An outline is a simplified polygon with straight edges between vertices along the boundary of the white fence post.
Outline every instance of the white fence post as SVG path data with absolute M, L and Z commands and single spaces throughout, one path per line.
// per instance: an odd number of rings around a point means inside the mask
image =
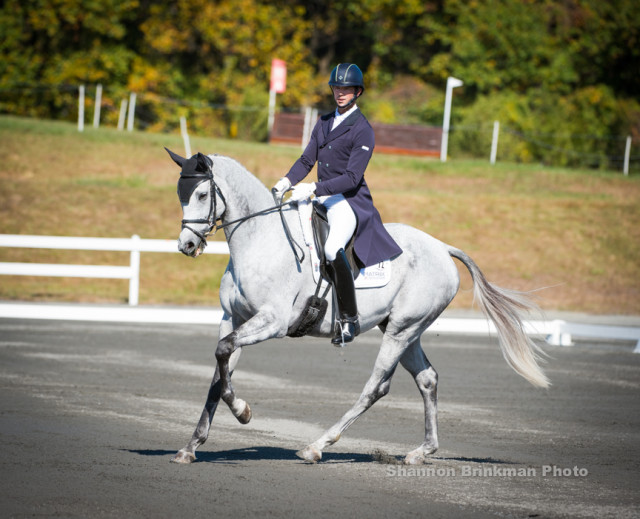
M 307 106 L 305 109 L 305 113 L 303 130 L 301 146 L 302 150 L 304 150 L 309 140 L 310 127 L 311 115 L 311 107 Z
M 131 239 L 132 243 L 132 249 L 130 253 L 130 266 L 132 270 L 129 287 L 129 306 L 137 306 L 139 301 L 139 289 L 140 267 L 140 237 L 137 235 L 132 235 Z
M 463 85 L 463 81 L 454 77 L 449 76 L 447 80 L 446 89 L 443 122 L 443 128 L 441 144 L 440 160 L 445 163 L 447 159 L 448 142 L 452 96 L 453 89 Z
M 102 91 L 102 85 L 98 84 L 96 88 L 96 93 L 94 109 L 93 127 L 98 129 L 100 122 L 101 103 Z
M 272 89 L 269 93 L 268 118 L 268 140 L 271 140 L 271 137 L 273 129 L 275 117 L 276 97 L 276 91 Z
M 318 111 L 316 108 L 306 107 L 305 110 L 305 115 L 303 133 L 301 145 L 302 149 L 304 150 L 309 142 L 318 116 Z
M 180 123 L 181 133 L 183 140 L 185 149 L 186 157 L 188 158 L 192 156 L 189 137 L 187 127 L 186 117 L 182 116 L 180 118 Z
M 118 125 L 117 129 L 120 131 L 124 129 L 125 117 L 126 117 L 127 109 L 127 100 L 123 99 L 121 102 Z
M 624 162 L 623 171 L 624 175 L 628 175 L 629 169 L 630 147 L 631 149 L 631 136 L 627 136 L 626 141 L 625 149 Z
M 130 96 L 128 109 L 127 128 L 128 131 L 133 131 L 134 123 L 134 119 L 136 99 L 136 94 L 131 92 Z
M 494 165 L 496 161 L 498 141 L 499 135 L 499 127 L 500 125 L 498 120 L 494 121 L 492 141 L 491 149 L 490 162 L 491 165 Z
M 84 127 L 84 116 L 85 94 L 85 86 L 80 84 L 79 88 L 78 109 L 78 131 L 83 133 Z

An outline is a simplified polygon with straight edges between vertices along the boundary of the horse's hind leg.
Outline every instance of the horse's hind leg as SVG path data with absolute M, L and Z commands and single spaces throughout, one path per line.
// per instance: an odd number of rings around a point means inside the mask
M 196 449 L 206 442 L 214 415 L 220 400 L 222 387 L 219 368 L 217 366 L 215 371 L 208 393 L 205 405 L 196 427 L 188 444 L 183 448 L 179 450 L 175 456 L 171 458 L 171 462 L 178 463 L 190 463 L 196 459 L 195 453 Z M 226 317 L 221 323 L 220 328 L 220 335 L 227 335 L 231 329 L 231 321 Z M 238 348 L 232 356 L 229 363 L 232 372 L 240 357 L 241 348 Z
M 435 452 L 438 448 L 437 421 L 437 388 L 438 376 L 434 368 L 429 362 L 422 349 L 419 339 L 411 344 L 400 360 L 401 364 L 413 376 L 423 398 L 425 414 L 425 438 L 423 444 L 406 455 L 405 464 L 424 464 L 427 456 Z
M 316 441 L 297 453 L 300 458 L 310 462 L 316 462 L 320 460 L 324 449 L 338 441 L 342 433 L 356 420 L 379 399 L 388 393 L 392 376 L 407 346 L 407 342 L 398 340 L 385 333 L 383 341 L 372 373 L 355 405 L 334 425 Z

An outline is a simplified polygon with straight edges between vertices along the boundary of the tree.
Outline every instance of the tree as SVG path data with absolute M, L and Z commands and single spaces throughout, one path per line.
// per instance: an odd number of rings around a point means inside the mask
M 14 111 L 50 116 L 66 109 L 65 93 L 85 82 L 93 83 L 105 81 L 126 82 L 131 64 L 135 56 L 132 47 L 131 26 L 135 24 L 137 0 L 101 0 L 97 1 L 69 0 L 6 0 L 0 12 L 0 33 L 4 34 L 0 46 L 3 55 L 0 61 L 0 90 L 13 93 L 12 100 Z M 30 89 L 27 97 L 21 97 L 17 90 L 26 88 Z

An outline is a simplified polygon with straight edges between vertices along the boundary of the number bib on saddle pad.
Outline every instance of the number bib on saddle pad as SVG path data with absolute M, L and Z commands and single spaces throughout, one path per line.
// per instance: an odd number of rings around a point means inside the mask
M 391 276 L 391 260 L 385 260 L 384 262 L 361 269 L 358 277 L 355 281 L 355 288 L 375 288 L 384 286 L 389 283 Z
M 298 211 L 302 230 L 305 243 L 309 250 L 309 256 L 312 263 L 312 269 L 314 280 L 319 283 L 320 275 L 320 268 L 321 260 L 318 251 L 319 244 L 317 245 L 314 237 L 313 222 L 313 203 L 309 201 L 302 201 L 298 203 Z M 389 283 L 391 276 L 391 261 L 387 260 L 381 263 L 360 269 L 359 273 L 354 283 L 356 289 L 365 288 L 376 288 L 384 286 Z

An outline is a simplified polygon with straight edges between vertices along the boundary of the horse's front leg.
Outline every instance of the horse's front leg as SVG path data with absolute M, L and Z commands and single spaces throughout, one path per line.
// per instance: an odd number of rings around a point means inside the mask
M 282 324 L 274 311 L 268 310 L 261 310 L 260 312 L 219 341 L 216 353 L 221 385 L 221 398 L 227 404 L 234 415 L 241 423 L 246 424 L 251 420 L 251 411 L 248 403 L 237 397 L 231 384 L 231 361 L 235 353 L 242 347 L 264 341 L 277 336 L 283 336 L 282 330 L 286 330 L 286 326 Z
M 188 444 L 183 448 L 179 450 L 175 456 L 171 458 L 171 462 L 178 463 L 190 463 L 196 459 L 195 450 L 207 441 L 212 421 L 220 399 L 221 393 L 221 388 L 220 373 L 217 366 L 215 371 L 208 393 L 205 405 L 197 425 Z M 231 318 L 225 314 L 220 324 L 219 337 L 227 336 L 232 330 Z M 237 363 L 241 353 L 241 349 L 237 349 L 232 356 L 229 362 L 231 372 Z

